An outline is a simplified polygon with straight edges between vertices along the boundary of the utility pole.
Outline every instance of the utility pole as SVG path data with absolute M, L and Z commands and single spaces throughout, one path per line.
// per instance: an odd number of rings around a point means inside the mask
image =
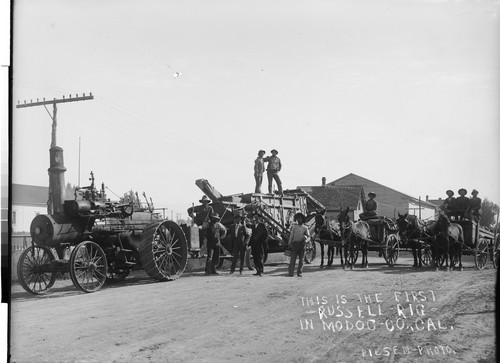
M 45 97 L 41 102 L 38 98 L 34 103 L 32 99 L 28 104 L 25 99 L 25 102 L 16 104 L 16 108 L 22 108 L 38 106 L 44 106 L 52 121 L 51 143 L 49 151 L 50 155 L 50 166 L 48 170 L 49 174 L 49 198 L 47 204 L 47 210 L 48 214 L 61 214 L 63 202 L 65 185 L 64 178 L 64 172 L 67 170 L 64 165 L 63 156 L 63 149 L 57 146 L 56 140 L 57 122 L 57 104 L 62 103 L 89 100 L 94 98 L 92 94 L 86 96 L 84 92 L 83 97 L 76 94 L 76 98 L 70 95 L 67 99 L 64 95 L 62 99 L 45 100 Z M 53 105 L 53 112 L 52 115 L 46 106 L 51 104 Z

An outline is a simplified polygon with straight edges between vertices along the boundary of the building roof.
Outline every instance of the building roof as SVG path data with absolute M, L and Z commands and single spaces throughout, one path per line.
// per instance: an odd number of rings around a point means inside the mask
M 12 205 L 24 205 L 39 206 L 43 206 L 47 205 L 48 197 L 48 187 L 37 186 L 29 185 L 16 184 L 12 184 Z
M 415 203 L 419 203 L 419 199 L 398 191 L 386 186 L 368 179 L 360 176 L 353 173 L 350 173 L 338 179 L 326 184 L 332 186 L 336 186 L 336 184 L 344 179 L 348 178 L 353 177 L 364 180 L 365 181 L 369 183 L 376 184 L 376 185 L 389 190 L 400 195 L 405 198 L 406 198 L 411 202 Z M 420 200 L 420 204 L 429 208 L 435 208 L 435 204 L 428 202 L 424 200 Z
M 362 186 L 334 186 L 327 185 L 323 186 L 301 186 L 299 188 L 305 191 L 324 205 L 329 210 L 339 210 L 342 208 L 350 207 L 350 209 L 357 209 L 360 201 L 364 204 L 364 192 Z

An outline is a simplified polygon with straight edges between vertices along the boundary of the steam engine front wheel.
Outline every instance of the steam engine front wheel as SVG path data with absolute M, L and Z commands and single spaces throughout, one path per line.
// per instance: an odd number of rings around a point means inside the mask
M 50 272 L 46 267 L 55 259 L 51 250 L 46 247 L 33 245 L 22 252 L 17 265 L 17 274 L 20 284 L 26 291 L 36 295 L 46 294 L 54 284 L 56 279 L 56 272 Z

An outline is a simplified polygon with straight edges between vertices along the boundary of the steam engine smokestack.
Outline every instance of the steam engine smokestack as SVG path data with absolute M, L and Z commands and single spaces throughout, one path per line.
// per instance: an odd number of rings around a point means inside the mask
M 56 146 L 54 146 L 49 149 L 50 157 L 50 168 L 48 169 L 49 177 L 49 199 L 47 205 L 47 210 L 48 214 L 63 214 L 63 206 L 65 182 L 64 175 L 65 171 L 67 170 L 64 165 L 63 154 L 63 148 Z

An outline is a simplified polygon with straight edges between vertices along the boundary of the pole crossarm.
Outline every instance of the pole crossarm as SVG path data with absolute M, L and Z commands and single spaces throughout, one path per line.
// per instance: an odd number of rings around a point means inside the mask
M 64 95 L 62 99 L 61 99 L 45 100 L 45 98 L 39 102 L 38 98 L 36 102 L 35 103 L 32 99 L 28 104 L 25 99 L 24 103 L 20 103 L 19 100 L 15 108 L 21 108 L 38 106 L 45 105 L 61 103 L 80 101 L 89 100 L 93 99 L 94 97 L 91 92 L 89 95 L 85 95 L 85 93 L 81 96 L 80 97 L 77 93 L 75 97 L 71 97 L 71 93 L 67 99 Z

